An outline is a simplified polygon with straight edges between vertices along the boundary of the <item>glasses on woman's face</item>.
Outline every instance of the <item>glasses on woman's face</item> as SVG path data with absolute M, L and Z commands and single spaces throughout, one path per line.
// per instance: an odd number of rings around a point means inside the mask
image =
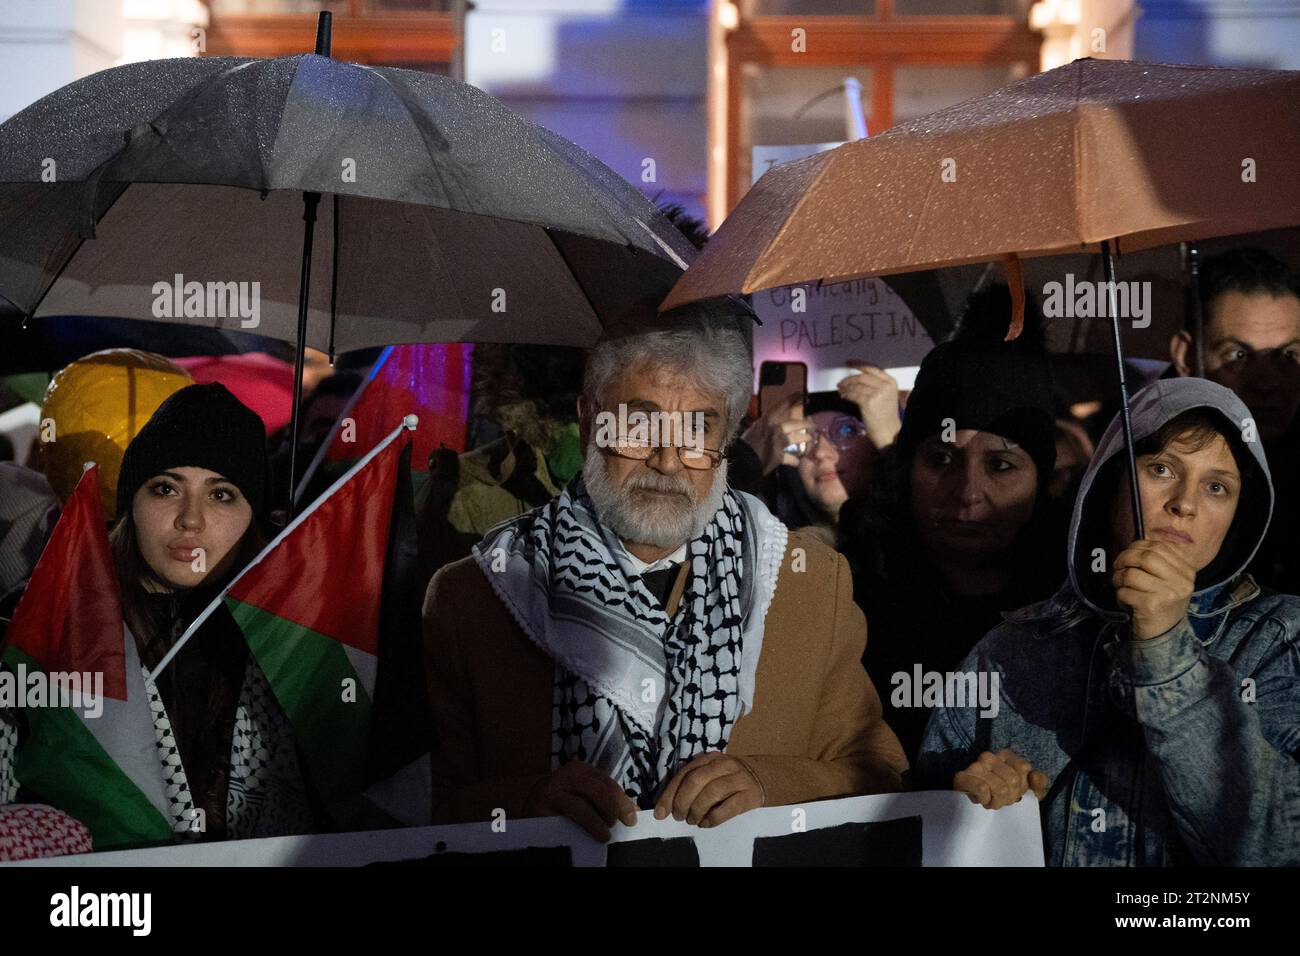
M 807 440 L 787 447 L 786 451 L 798 457 L 805 457 L 812 454 L 820 441 L 827 441 L 840 452 L 844 452 L 867 435 L 864 424 L 857 419 L 846 415 L 838 416 L 825 428 L 810 423 L 806 428 L 808 435 Z
M 658 448 L 675 448 L 680 462 L 686 468 L 696 470 L 706 470 L 718 468 L 725 456 L 721 450 L 711 449 L 686 445 L 669 445 L 657 444 L 647 440 L 623 437 L 608 445 L 605 450 L 620 457 L 641 461 L 648 460 Z

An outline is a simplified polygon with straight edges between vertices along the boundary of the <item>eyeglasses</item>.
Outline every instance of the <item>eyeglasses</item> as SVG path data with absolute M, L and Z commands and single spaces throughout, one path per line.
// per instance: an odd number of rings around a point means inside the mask
M 716 469 L 721 463 L 726 455 L 720 450 L 681 445 L 672 446 L 656 444 L 649 441 L 627 438 L 620 438 L 603 449 L 617 456 L 633 460 L 644 461 L 649 459 L 657 448 L 675 448 L 680 462 L 685 468 L 696 470 Z
M 805 441 L 792 444 L 786 447 L 785 452 L 801 457 L 805 457 L 814 451 L 819 441 L 826 440 L 840 452 L 844 452 L 867 435 L 864 424 L 856 418 L 845 415 L 833 419 L 829 427 L 824 429 L 810 423 L 805 429 L 809 437 Z

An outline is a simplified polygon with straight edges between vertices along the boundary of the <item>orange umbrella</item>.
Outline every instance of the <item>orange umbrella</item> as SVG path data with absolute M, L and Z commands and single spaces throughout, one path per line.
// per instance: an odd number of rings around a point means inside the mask
M 1126 250 L 1300 224 L 1300 72 L 1213 68 L 1083 59 L 890 129 L 883 134 L 773 168 L 745 196 L 664 301 L 663 309 L 706 298 L 791 284 L 932 269 L 1005 257 L 1096 251 L 1100 241 L 1115 240 Z
M 660 306 L 665 310 L 696 300 L 802 282 L 830 281 L 939 268 L 1002 258 L 1008 265 L 1014 295 L 1022 295 L 1018 258 L 1098 250 L 1102 253 L 1119 375 L 1122 415 L 1130 460 L 1130 491 L 1138 503 L 1112 256 L 1115 245 L 1135 249 L 1300 224 L 1300 72 L 1245 70 L 1083 59 L 898 126 L 879 136 L 776 167 L 758 180 Z

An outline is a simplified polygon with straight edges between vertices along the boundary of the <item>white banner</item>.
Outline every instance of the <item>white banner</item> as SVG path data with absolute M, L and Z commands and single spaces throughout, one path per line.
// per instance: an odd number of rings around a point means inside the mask
M 610 844 L 599 844 L 566 819 L 549 818 L 353 833 L 273 838 L 101 853 L 8 864 L 12 866 L 357 866 L 380 863 L 443 866 L 488 863 L 573 866 L 877 866 L 1044 866 L 1038 803 L 1031 795 L 1010 807 L 991 812 L 971 803 L 965 795 L 950 790 L 847 798 L 749 811 L 716 828 L 703 829 L 670 819 L 655 822 L 652 812 L 640 812 L 636 827 L 616 826 Z M 488 853 L 491 859 L 465 858 Z

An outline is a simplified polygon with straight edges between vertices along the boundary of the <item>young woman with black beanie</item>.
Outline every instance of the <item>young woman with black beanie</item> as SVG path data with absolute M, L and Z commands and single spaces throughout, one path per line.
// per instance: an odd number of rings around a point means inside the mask
M 270 491 L 264 429 L 260 418 L 218 383 L 184 387 L 165 401 L 125 451 L 117 487 L 118 521 L 109 535 L 126 624 L 134 636 L 142 665 L 151 672 L 187 627 L 267 540 Z M 168 781 L 174 829 L 192 839 L 244 838 L 311 832 L 313 819 L 293 734 L 232 618 L 222 609 L 210 616 L 159 676 L 156 688 L 149 688 L 160 755 Z

